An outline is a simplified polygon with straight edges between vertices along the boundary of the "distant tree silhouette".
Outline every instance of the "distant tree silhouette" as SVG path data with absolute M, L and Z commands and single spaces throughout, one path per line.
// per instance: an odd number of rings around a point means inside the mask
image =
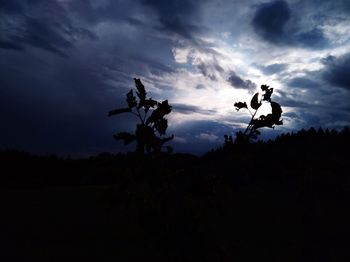
M 145 151 L 149 153 L 152 152 L 156 153 L 161 151 L 163 144 L 173 139 L 174 135 L 167 137 L 162 137 L 166 134 L 166 130 L 168 126 L 168 122 L 165 116 L 171 112 L 171 106 L 169 105 L 167 100 L 159 102 L 151 98 L 147 98 L 147 94 L 141 80 L 134 78 L 135 84 L 137 90 L 136 92 L 137 98 L 134 94 L 132 89 L 126 94 L 126 100 L 128 107 L 115 109 L 116 110 L 109 111 L 108 116 L 117 115 L 123 113 L 130 113 L 136 116 L 141 122 L 137 124 L 135 133 L 122 132 L 118 133 L 113 136 L 116 140 L 123 140 L 125 145 L 129 144 L 136 141 L 136 151 L 143 154 Z M 168 152 L 172 151 L 172 147 L 168 146 L 166 148 Z
M 333 129 L 328 131 L 328 129 L 324 130 L 320 127 L 317 131 L 312 127 L 307 130 L 303 129 L 295 133 L 289 133 L 278 135 L 275 139 L 274 143 L 278 145 L 284 144 L 293 145 L 301 145 L 305 146 L 310 144 L 314 144 L 315 146 L 319 146 L 321 151 L 323 146 L 328 143 L 333 145 L 335 144 L 340 145 L 344 145 L 349 144 L 350 132 L 349 127 L 345 127 L 339 132 Z
M 240 131 L 236 133 L 236 138 L 234 143 L 239 144 L 246 144 L 257 138 L 261 134 L 258 129 L 264 127 L 274 128 L 277 125 L 283 125 L 283 121 L 281 119 L 282 110 L 280 104 L 271 100 L 271 96 L 273 92 L 273 88 L 267 85 L 261 85 L 261 89 L 263 93 L 260 99 L 259 97 L 259 93 L 256 93 L 252 98 L 250 104 L 251 109 L 256 110 L 253 112 L 249 109 L 246 102 L 237 102 L 233 104 L 238 112 L 241 109 L 247 109 L 251 115 L 250 121 L 247 127 L 244 132 Z M 266 103 L 270 103 L 272 109 L 271 113 L 266 115 L 262 115 L 257 118 L 255 118 L 256 115 L 263 102 Z M 225 135 L 225 147 L 233 144 L 232 137 Z

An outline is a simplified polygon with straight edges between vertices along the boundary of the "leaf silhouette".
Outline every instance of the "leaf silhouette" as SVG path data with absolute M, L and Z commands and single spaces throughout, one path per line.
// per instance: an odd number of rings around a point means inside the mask
M 279 119 L 281 117 L 282 111 L 280 104 L 279 104 L 276 102 L 271 102 L 272 112 L 272 113 L 275 117 Z
M 243 108 L 247 108 L 248 109 L 246 102 L 236 102 L 235 104 L 234 102 L 235 109 L 238 111 Z
M 161 118 L 154 122 L 154 126 L 157 131 L 158 131 L 160 135 L 164 135 L 168 126 L 168 122 L 167 119 Z
M 158 109 L 160 110 L 162 117 L 171 112 L 171 107 L 168 103 L 168 100 L 166 100 L 161 103 L 159 105 Z
M 272 113 L 265 116 L 266 115 L 261 115 L 258 119 L 254 119 L 251 121 L 252 127 L 252 129 L 257 129 L 263 127 L 275 128 L 274 127 L 274 125 L 283 125 L 283 121 L 281 120 L 280 119 L 282 112 L 281 106 L 277 103 L 275 102 L 271 102 Z
M 127 132 L 122 132 L 115 134 L 113 137 L 117 140 L 122 140 L 124 141 L 124 145 L 127 145 L 131 143 L 136 140 L 136 136 Z
M 146 124 L 153 123 L 154 123 L 158 120 L 164 117 L 165 115 L 170 113 L 171 111 L 171 107 L 168 103 L 168 100 L 166 100 L 161 103 L 159 103 L 157 108 L 152 112 L 151 116 L 147 119 Z
M 117 109 L 110 111 L 109 110 L 108 116 L 112 116 L 118 114 L 127 112 L 131 112 L 131 109 L 129 108 L 119 108 L 121 109 Z
M 252 125 L 252 130 L 264 127 L 268 127 L 272 128 L 273 127 L 272 114 L 267 114 L 269 115 L 262 115 L 257 119 L 252 120 L 251 123 L 253 126 Z
M 140 79 L 134 78 L 136 89 L 137 87 L 137 91 L 136 93 L 140 100 L 141 101 L 145 100 L 146 98 L 146 92 L 144 86 L 141 81 Z
M 252 108 L 256 110 L 261 106 L 261 102 L 259 103 L 258 99 L 259 93 L 256 93 L 251 100 L 251 103 L 250 104 Z
M 133 93 L 133 90 L 130 90 L 127 94 L 127 98 L 126 100 L 128 104 L 129 108 L 132 108 L 136 106 L 137 104 L 136 98 Z
M 266 101 L 271 102 L 271 96 L 273 92 L 273 88 L 269 88 L 269 86 L 266 86 L 266 89 L 264 90 L 265 92 L 265 94 L 263 94 L 263 100 Z
M 150 108 L 153 108 L 159 103 L 151 98 L 149 99 L 147 99 L 140 101 L 140 105 L 138 106 L 143 107 L 144 107 L 145 112 L 148 112 Z
M 261 85 L 261 89 L 262 91 L 266 91 L 269 87 L 268 85 Z

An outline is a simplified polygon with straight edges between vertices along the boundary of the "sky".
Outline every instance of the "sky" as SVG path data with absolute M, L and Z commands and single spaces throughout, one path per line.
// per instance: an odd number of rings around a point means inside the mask
M 281 104 L 283 112 L 282 117 L 284 125 L 273 129 L 265 128 L 261 130 L 263 140 L 285 132 L 292 132 L 303 128 L 318 127 L 339 129 L 350 124 L 350 0 L 307 0 L 270 1 L 262 0 L 132 0 L 0 0 L 0 148 L 13 148 L 41 154 L 53 153 L 83 157 L 104 152 L 124 152 L 134 150 L 135 144 L 126 147 L 111 136 L 118 132 L 134 130 L 137 119 L 130 115 L 107 117 L 108 111 L 126 105 L 125 95 L 134 85 L 133 77 L 141 79 L 149 95 L 155 99 L 163 100 L 168 99 L 173 111 L 168 116 L 169 126 L 166 134 L 174 134 L 175 138 L 170 144 L 178 152 L 200 154 L 223 145 L 223 135 L 243 130 L 249 121 L 250 115 L 245 110 L 235 111 L 234 102 L 249 101 L 254 93 L 259 92 L 263 83 L 275 88 L 271 99 Z M 261 107 L 260 113 L 268 113 L 270 107 Z

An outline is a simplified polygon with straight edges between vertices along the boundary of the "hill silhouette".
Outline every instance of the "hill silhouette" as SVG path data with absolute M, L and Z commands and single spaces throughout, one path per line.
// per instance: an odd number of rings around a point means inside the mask
M 106 153 L 87 159 L 76 160 L 49 156 L 33 156 L 27 153 L 8 150 L 0 151 L 1 179 L 2 233 L 0 239 L 4 249 L 3 256 L 14 258 L 27 258 L 47 260 L 51 257 L 59 257 L 65 260 L 77 259 L 113 261 L 118 260 L 193 261 L 231 261 L 235 259 L 250 261 L 265 258 L 282 261 L 341 261 L 348 256 L 347 238 L 350 215 L 348 204 L 350 199 L 350 184 L 348 168 L 350 137 L 349 127 L 339 131 L 312 129 L 280 135 L 273 141 L 244 144 L 227 144 L 200 157 L 186 154 L 176 154 L 140 155 L 136 153 L 114 155 Z

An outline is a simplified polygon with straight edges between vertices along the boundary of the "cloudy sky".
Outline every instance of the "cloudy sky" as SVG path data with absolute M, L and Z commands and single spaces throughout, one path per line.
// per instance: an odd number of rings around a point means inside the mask
M 339 128 L 350 124 L 350 0 L 297 0 L 279 1 L 257 0 L 132 0 L 0 0 L 0 111 L 1 117 L 0 148 L 14 148 L 39 153 L 55 153 L 82 156 L 109 151 L 115 152 L 135 149 L 133 145 L 125 148 L 122 144 L 113 140 L 112 135 L 119 131 L 132 131 L 136 123 L 132 115 L 107 117 L 108 110 L 125 106 L 125 94 L 134 86 L 133 77 L 141 78 L 150 95 L 156 99 L 168 99 L 174 110 L 169 116 L 168 133 L 176 136 L 172 144 L 176 151 L 199 154 L 223 144 L 223 134 L 231 134 L 243 128 L 249 120 L 249 113 L 242 111 L 236 113 L 233 104 L 238 101 L 249 101 L 252 95 L 260 89 L 260 85 L 267 84 L 275 89 L 271 98 L 282 105 L 284 125 L 271 129 L 262 129 L 263 137 L 272 137 L 282 132 L 288 132 L 310 127 Z M 262 114 L 268 112 L 269 107 L 260 109 Z

